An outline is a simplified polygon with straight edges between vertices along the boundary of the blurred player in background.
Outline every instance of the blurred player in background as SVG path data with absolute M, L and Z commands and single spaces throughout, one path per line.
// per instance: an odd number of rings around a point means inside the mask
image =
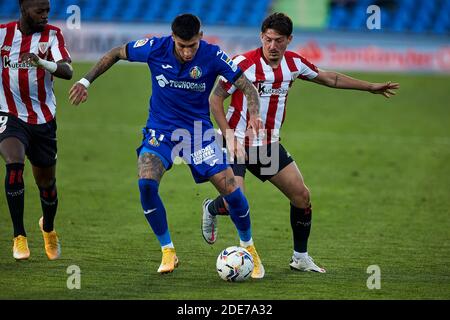
M 334 88 L 360 90 L 382 95 L 388 98 L 396 93 L 392 90 L 400 88 L 397 83 L 371 83 L 352 78 L 336 72 L 321 70 L 301 56 L 286 49 L 292 39 L 293 24 L 290 18 L 282 13 L 274 13 L 265 19 L 261 28 L 261 36 L 262 47 L 235 57 L 234 61 L 244 72 L 247 78 L 251 80 L 258 89 L 260 97 L 262 118 L 264 125 L 264 136 L 257 139 L 250 139 L 246 134 L 248 119 L 248 103 L 238 88 L 225 79 L 219 82 L 210 98 L 211 110 L 224 136 L 231 157 L 238 160 L 232 166 L 238 186 L 243 190 L 245 174 L 247 169 L 263 182 L 268 180 L 282 192 L 290 201 L 290 220 L 293 234 L 294 250 L 290 265 L 291 269 L 324 273 L 325 269 L 317 266 L 307 252 L 307 245 L 311 227 L 312 210 L 309 190 L 305 184 L 299 169 L 292 157 L 280 143 L 280 130 L 285 118 L 286 107 L 288 92 L 294 81 L 298 78 Z M 203 204 L 202 234 L 205 240 L 211 244 L 217 240 L 217 215 L 228 215 L 227 202 L 221 195 L 214 200 L 206 199 Z M 224 112 L 224 100 L 231 95 L 231 102 L 226 118 Z
M 55 97 L 53 91 L 53 77 L 70 80 L 73 73 L 70 56 L 65 46 L 65 42 L 61 30 L 48 24 L 50 5 L 49 0 L 19 0 L 21 14 L 20 20 L 0 25 L 1 72 L 0 81 L 0 153 L 6 163 L 5 191 L 14 229 L 13 257 L 18 260 L 28 259 L 30 255 L 23 218 L 24 212 L 24 183 L 23 176 L 25 156 L 29 159 L 36 183 L 39 189 L 43 214 L 39 221 L 40 228 L 43 234 L 47 256 L 51 261 L 60 257 L 61 249 L 58 237 L 54 229 L 54 223 L 58 202 L 56 183 L 56 168 L 57 148 L 55 111 L 56 111 Z
M 151 71 L 152 87 L 149 117 L 144 132 L 144 138 L 142 144 L 138 149 L 139 186 L 142 206 L 146 217 L 162 248 L 162 261 L 158 273 L 172 272 L 179 264 L 168 228 L 165 208 L 159 194 L 159 185 L 164 173 L 172 167 L 174 156 L 182 156 L 189 165 L 196 183 L 211 181 L 229 205 L 230 216 L 238 231 L 242 246 L 252 253 L 255 265 L 252 277 L 261 279 L 264 275 L 264 269 L 253 244 L 248 203 L 240 188 L 236 184 L 233 173 L 222 150 L 215 141 L 213 135 L 211 140 L 203 139 L 197 140 L 199 133 L 202 137 L 208 130 L 214 132 L 210 116 L 208 99 L 217 77 L 221 75 L 243 92 L 247 99 L 249 112 L 248 127 L 257 131 L 262 125 L 259 115 L 259 103 L 257 90 L 234 63 L 219 47 L 203 41 L 200 21 L 195 15 L 185 14 L 177 17 L 172 23 L 172 36 L 134 41 L 110 51 L 96 64 L 88 74 L 70 89 L 70 101 L 76 105 L 87 100 L 87 89 L 94 80 L 120 60 L 147 63 Z M 189 137 L 182 142 L 185 148 L 180 152 L 175 152 L 177 147 L 175 135 L 180 128 L 188 132 Z M 200 132 L 195 132 L 196 121 L 201 127 Z

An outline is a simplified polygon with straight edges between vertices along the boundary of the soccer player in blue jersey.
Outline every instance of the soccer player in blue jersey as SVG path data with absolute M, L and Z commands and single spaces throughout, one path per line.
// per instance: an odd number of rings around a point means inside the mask
M 178 266 L 178 260 L 168 228 L 165 208 L 159 194 L 159 185 L 163 174 L 171 168 L 175 156 L 180 156 L 188 163 L 196 183 L 211 181 L 229 205 L 230 216 L 236 227 L 240 238 L 240 245 L 245 248 L 252 254 L 255 265 L 252 278 L 263 278 L 264 269 L 253 243 L 248 203 L 241 189 L 237 187 L 232 170 L 226 162 L 226 156 L 214 139 L 214 131 L 210 116 L 208 99 L 216 79 L 220 75 L 232 83 L 244 93 L 248 101 L 250 114 L 249 129 L 257 132 L 262 124 L 259 114 L 259 99 L 257 90 L 234 63 L 218 46 L 210 44 L 202 40 L 201 24 L 199 18 L 190 14 L 184 14 L 173 19 L 171 36 L 134 41 L 111 50 L 78 82 L 71 88 L 69 100 L 76 105 L 87 100 L 87 89 L 94 80 L 120 60 L 147 63 L 151 71 L 152 87 L 149 115 L 144 132 L 142 144 L 137 150 L 138 156 L 139 186 L 142 206 L 146 217 L 162 248 L 162 261 L 158 273 L 172 272 Z M 178 136 L 184 136 L 181 143 Z

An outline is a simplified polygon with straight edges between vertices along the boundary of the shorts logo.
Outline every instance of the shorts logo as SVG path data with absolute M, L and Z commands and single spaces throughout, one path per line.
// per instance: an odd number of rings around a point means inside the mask
M 157 139 L 156 135 L 156 131 L 152 129 L 148 129 L 148 133 L 150 133 L 150 137 L 148 140 L 148 142 L 151 146 L 158 147 L 160 146 L 160 142 L 163 141 L 164 137 L 163 133 L 162 135 L 161 133 Z
M 206 146 L 206 147 L 191 154 L 191 157 L 195 165 L 198 165 L 204 162 L 206 163 L 210 161 L 209 165 L 214 166 L 218 161 L 214 148 L 211 147 L 211 145 Z
M 158 147 L 160 146 L 160 143 L 156 137 L 151 137 L 148 141 L 151 146 Z
M 199 79 L 202 75 L 202 71 L 200 67 L 196 66 L 192 68 L 191 68 L 189 73 L 191 77 L 191 78 L 195 79 Z
M 134 48 L 136 48 L 144 46 L 149 40 L 148 38 L 144 39 L 143 39 L 136 41 L 133 47 Z

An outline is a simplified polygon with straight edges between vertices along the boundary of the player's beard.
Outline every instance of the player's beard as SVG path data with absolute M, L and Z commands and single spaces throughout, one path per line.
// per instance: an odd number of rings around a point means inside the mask
M 43 32 L 47 24 L 47 22 L 37 23 L 29 16 L 28 15 L 25 19 L 26 23 L 30 26 L 34 33 L 35 32 Z
M 43 23 L 41 24 L 35 24 L 33 28 L 33 30 L 35 30 L 37 32 L 43 32 L 47 24 L 48 23 Z

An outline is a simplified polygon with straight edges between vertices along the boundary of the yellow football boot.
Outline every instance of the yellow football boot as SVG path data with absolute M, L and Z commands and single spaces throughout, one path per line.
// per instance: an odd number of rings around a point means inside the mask
M 160 267 L 159 267 L 157 272 L 162 274 L 169 273 L 173 272 L 176 267 L 178 267 L 179 262 L 174 248 L 166 248 L 162 250 L 162 261 Z
M 255 279 L 259 279 L 263 278 L 265 274 L 265 270 L 263 265 L 254 245 L 250 245 L 245 248 L 252 256 L 254 264 L 254 268 L 251 277 Z
M 61 247 L 57 234 L 54 230 L 50 232 L 45 232 L 43 228 L 43 217 L 41 217 L 39 221 L 39 225 L 43 235 L 45 247 L 45 251 L 47 256 L 49 260 L 55 260 L 59 258 L 61 254 Z
M 13 257 L 17 260 L 26 260 L 28 259 L 30 255 L 30 251 L 28 247 L 27 240 L 27 238 L 21 235 L 19 235 L 13 239 L 14 244 L 13 245 Z

